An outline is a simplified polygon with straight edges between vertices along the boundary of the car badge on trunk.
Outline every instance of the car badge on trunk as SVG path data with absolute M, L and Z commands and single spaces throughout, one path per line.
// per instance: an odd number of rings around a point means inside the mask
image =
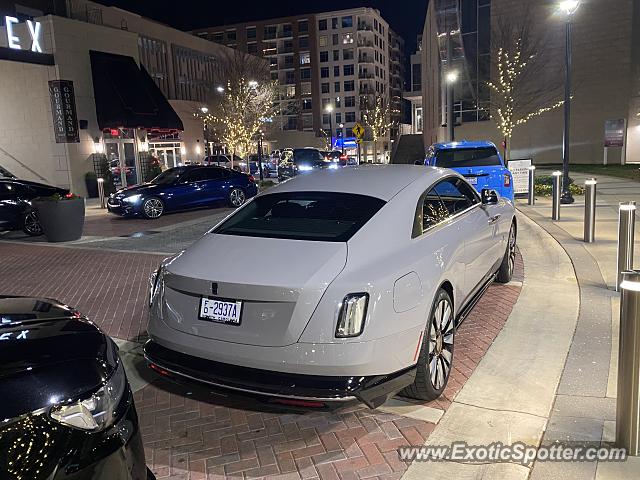
M 214 282 L 212 284 L 212 288 L 211 288 L 213 296 L 218 294 L 218 283 Z

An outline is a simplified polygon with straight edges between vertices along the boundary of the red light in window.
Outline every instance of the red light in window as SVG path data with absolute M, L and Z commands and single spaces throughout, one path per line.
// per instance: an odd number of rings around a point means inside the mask
M 117 129 L 110 129 L 110 134 L 112 137 L 116 137 L 119 136 L 119 130 Z

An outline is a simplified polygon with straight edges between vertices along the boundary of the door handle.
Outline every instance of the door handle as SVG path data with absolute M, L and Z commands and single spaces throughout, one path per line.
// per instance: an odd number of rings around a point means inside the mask
M 492 215 L 488 221 L 489 224 L 493 224 L 497 222 L 501 217 L 501 214 L 497 214 L 493 216 Z

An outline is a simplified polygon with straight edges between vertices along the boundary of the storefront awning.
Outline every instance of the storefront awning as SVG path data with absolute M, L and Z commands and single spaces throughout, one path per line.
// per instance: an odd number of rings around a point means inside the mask
M 132 57 L 96 51 L 90 51 L 90 56 L 98 124 L 101 129 L 122 127 L 127 128 L 136 128 L 180 130 L 184 130 L 183 123 L 152 79 L 144 68 L 140 68 Z

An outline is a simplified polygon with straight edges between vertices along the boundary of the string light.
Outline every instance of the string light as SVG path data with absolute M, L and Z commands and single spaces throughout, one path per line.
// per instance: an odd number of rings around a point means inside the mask
M 374 155 L 377 155 L 377 144 L 378 140 L 386 135 L 389 129 L 393 127 L 394 122 L 390 120 L 390 113 L 389 106 L 382 95 L 376 95 L 373 106 L 372 107 L 364 96 L 361 101 L 363 106 L 361 116 L 363 123 L 370 129 L 374 145 Z

